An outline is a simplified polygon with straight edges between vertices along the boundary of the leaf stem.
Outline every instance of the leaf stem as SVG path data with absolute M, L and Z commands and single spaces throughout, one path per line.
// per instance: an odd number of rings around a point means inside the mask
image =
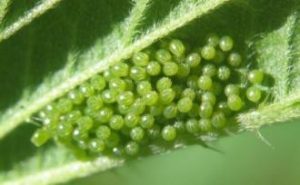
M 251 131 L 256 130 L 266 125 L 271 125 L 275 123 L 282 122 L 293 119 L 299 118 L 300 116 L 300 91 L 298 91 L 294 93 L 289 95 L 288 98 L 283 99 L 280 101 L 263 107 L 256 110 L 241 114 L 237 117 L 238 121 L 239 121 L 241 130 L 247 130 Z
M 2 185 L 29 185 L 36 184 L 43 185 L 61 183 L 66 182 L 77 177 L 84 177 L 88 175 L 90 175 L 96 172 L 103 171 L 119 166 L 120 166 L 125 162 L 122 160 L 118 160 L 105 157 L 101 157 L 93 161 L 78 161 L 72 162 L 63 166 L 60 166 L 56 168 L 49 169 L 32 174 L 19 179 L 5 182 L 2 183 Z
M 137 31 L 137 28 L 141 22 L 149 5 L 149 2 L 152 0 L 134 0 L 135 5 L 134 6 L 130 14 L 130 16 L 125 22 L 123 26 L 124 30 L 125 33 L 123 37 L 123 41 L 125 46 L 131 43 L 133 43 L 132 42 Z
M 11 0 L 1 0 L 0 3 L 0 25 L 2 25 L 3 20 L 7 12 L 7 9 L 11 2 Z
M 44 0 L 33 8 L 25 13 L 25 15 L 20 18 L 2 31 L 0 33 L 0 42 L 7 39 L 13 35 L 25 26 L 32 22 L 34 19 L 42 15 L 50 9 L 52 8 L 60 2 L 63 0 Z

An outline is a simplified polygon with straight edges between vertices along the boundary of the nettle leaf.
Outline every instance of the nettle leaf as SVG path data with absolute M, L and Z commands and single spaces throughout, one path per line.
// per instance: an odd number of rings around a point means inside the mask
M 93 160 L 78 160 L 63 147 L 50 143 L 45 147 L 35 149 L 29 141 L 35 125 L 25 124 L 32 115 L 49 103 L 96 74 L 105 70 L 110 66 L 127 58 L 133 53 L 147 47 L 159 39 L 170 36 L 180 37 L 193 44 L 199 42 L 210 32 L 233 35 L 242 47 L 238 48 L 248 56 L 246 60 L 250 63 L 256 63 L 267 73 L 274 77 L 274 87 L 269 90 L 271 103 L 264 103 L 256 109 L 239 115 L 237 119 L 240 123 L 241 130 L 255 130 L 264 125 L 299 118 L 300 112 L 299 102 L 300 98 L 299 80 L 300 76 L 300 65 L 299 56 L 300 50 L 299 3 L 295 0 L 284 1 L 277 0 L 271 1 L 265 0 L 255 1 L 205 0 L 178 0 L 174 1 L 146 0 L 123 1 L 119 0 L 101 1 L 96 0 L 84 1 L 37 0 L 25 5 L 23 1 L 16 1 L 2 0 L 0 4 L 0 20 L 1 24 L 0 39 L 0 54 L 2 81 L 0 94 L 1 108 L 3 112 L 0 116 L 0 147 L 1 151 L 0 170 L 0 184 L 50 184 L 66 182 L 72 179 L 85 176 L 123 164 L 123 160 L 103 157 Z

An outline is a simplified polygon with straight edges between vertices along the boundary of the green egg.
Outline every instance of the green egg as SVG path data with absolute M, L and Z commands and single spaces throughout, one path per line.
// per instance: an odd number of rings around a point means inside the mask
M 201 77 L 200 75 L 200 79 L 199 77 L 197 84 L 198 82 L 198 87 L 203 90 L 209 90 L 211 89 L 213 85 L 213 81 L 212 80 L 209 76 L 203 75 Z
M 105 144 L 106 143 L 102 140 L 98 139 L 92 139 L 89 143 L 89 150 L 94 153 L 100 153 L 104 151 L 106 147 Z
M 145 105 L 152 106 L 156 104 L 157 104 L 159 97 L 158 93 L 155 91 L 150 91 L 143 95 L 143 98 L 142 98 L 145 104 Z
M 137 88 L 137 93 L 141 96 L 145 95 L 146 94 L 152 90 L 152 86 L 150 82 L 148 81 L 141 81 L 137 83 L 137 86 L 136 90 Z
M 160 49 L 156 51 L 155 56 L 156 60 L 162 63 L 168 62 L 168 61 L 172 60 L 172 56 L 170 52 L 168 50 L 162 49 Z
M 155 118 L 154 119 L 153 115 L 149 114 L 146 114 L 142 116 L 140 122 L 141 127 L 147 129 L 152 128 L 154 124 Z
M 242 109 L 244 103 L 243 102 L 241 98 L 237 95 L 233 94 L 233 95 L 228 96 L 227 100 L 227 104 L 230 109 L 230 110 L 234 111 L 238 111 Z
M 114 78 L 110 80 L 109 81 L 109 89 L 118 93 L 125 91 L 127 88 L 127 83 L 123 80 L 119 78 Z
M 106 89 L 108 90 L 104 90 L 101 95 L 102 95 L 102 99 L 104 103 L 111 104 L 115 102 L 116 102 L 118 96 L 118 92 L 114 90 L 110 89 Z
M 211 64 L 207 64 L 203 66 L 202 70 L 202 74 L 206 76 L 212 77 L 216 75 L 217 73 L 217 69 L 215 65 Z
M 130 112 L 134 113 L 135 114 L 139 115 L 143 113 L 144 113 L 146 106 L 144 101 L 142 100 L 144 99 L 138 98 L 136 99 L 135 100 L 133 104 L 132 104 L 130 108 Z
M 176 75 L 178 78 L 186 78 L 190 73 L 190 66 L 188 64 L 184 63 L 179 63 L 178 66 L 179 67 L 178 71 Z
M 97 138 L 98 138 L 104 141 L 104 140 L 108 139 L 111 135 L 111 130 L 108 126 L 104 125 L 99 126 L 96 130 L 96 134 Z
M 42 128 L 36 130 L 31 138 L 31 142 L 37 147 L 39 147 L 46 143 L 49 139 L 50 139 L 51 135 L 46 129 Z
M 149 55 L 147 53 L 143 52 L 140 51 L 140 52 L 135 53 L 132 58 L 133 63 L 137 66 L 143 66 L 141 67 L 147 66 L 147 65 L 149 62 Z
M 108 123 L 113 115 L 113 110 L 110 108 L 108 107 L 104 107 L 102 108 L 98 111 L 96 116 L 96 120 L 101 123 Z
M 212 124 L 210 119 L 206 119 L 204 118 L 199 120 L 199 124 L 198 124 L 201 131 L 204 132 L 208 132 L 212 130 Z
M 158 62 L 154 61 L 152 61 L 147 65 L 146 70 L 147 74 L 149 74 L 151 76 L 156 76 L 160 74 L 161 70 L 161 66 Z
M 169 88 L 162 90 L 159 94 L 159 98 L 161 103 L 165 105 L 172 103 L 176 95 L 176 94 L 173 89 Z
M 140 127 L 134 127 L 136 128 L 132 128 L 130 132 L 130 136 L 133 141 L 139 142 L 143 139 L 145 135 L 144 130 Z
M 240 93 L 240 89 L 238 85 L 234 84 L 230 84 L 226 85 L 224 92 L 226 96 L 235 95 L 239 95 Z
M 204 59 L 209 61 L 214 59 L 216 55 L 216 50 L 213 46 L 207 45 L 205 46 L 201 49 L 201 55 L 203 59 L 204 57 Z
M 204 102 L 210 103 L 211 105 L 215 105 L 215 104 L 217 100 L 217 99 L 214 93 L 210 92 L 206 92 L 202 94 L 201 97 L 201 101 Z
M 134 95 L 131 91 L 125 91 L 121 93 L 120 93 L 117 99 L 118 104 L 122 106 L 122 105 L 127 106 L 132 105 L 134 101 L 135 100 Z
M 253 70 L 249 72 L 248 76 L 248 80 L 253 84 L 258 84 L 262 83 L 262 82 L 264 78 L 264 74 L 262 70 Z
M 94 123 L 92 118 L 88 116 L 81 116 L 83 117 L 79 118 L 76 122 L 78 126 L 78 130 L 79 129 L 82 131 L 88 131 L 93 128 Z
M 177 104 L 173 103 L 169 105 L 165 107 L 165 108 L 163 112 L 164 117 L 167 119 L 175 118 L 177 114 L 178 110 L 176 105 Z
M 168 77 L 164 77 L 160 78 L 159 80 L 157 80 L 156 84 L 156 88 L 158 91 L 162 91 L 163 90 L 171 87 L 172 85 L 172 80 Z
M 68 97 L 72 102 L 73 104 L 78 105 L 82 103 L 84 99 L 83 93 L 80 93 L 82 92 L 76 89 L 71 91 L 70 91 L 67 96 L 68 96 Z
M 218 73 L 218 77 L 221 81 L 225 81 L 229 79 L 231 74 L 231 73 L 230 69 L 226 66 L 221 66 L 220 68 L 219 66 Z
M 169 45 L 169 49 L 172 54 L 177 57 L 180 57 L 184 55 L 185 53 L 185 47 L 183 43 L 181 43 L 183 42 L 177 39 L 174 39 L 170 41 Z
M 199 132 L 199 128 L 198 121 L 195 119 L 189 119 L 186 123 L 186 129 L 189 133 L 193 134 L 197 134 Z
M 120 115 L 113 115 L 111 118 L 110 122 L 109 123 L 110 128 L 112 128 L 114 130 L 118 130 L 122 129 L 125 123 L 124 124 L 124 120 L 122 116 Z
M 187 113 L 188 112 L 192 109 L 193 103 L 191 99 L 187 97 L 183 97 L 185 98 L 182 98 L 178 101 L 177 106 L 178 111 L 183 113 Z
M 178 64 L 172 61 L 173 62 L 165 62 L 163 65 L 163 73 L 167 76 L 174 76 L 178 73 L 179 69 L 179 68 Z
M 94 89 L 92 85 L 86 82 L 79 86 L 79 90 L 81 94 L 82 93 L 84 97 L 89 97 L 93 95 L 94 95 L 95 90 Z
M 87 106 L 92 110 L 99 110 L 102 106 L 103 108 L 104 103 L 102 99 L 101 95 L 94 95 L 90 97 L 87 100 Z
M 130 156 L 134 156 L 138 154 L 140 149 L 139 145 L 135 142 L 131 141 L 132 142 L 128 142 L 125 147 L 125 153 Z
M 194 52 L 196 53 L 192 53 L 188 55 L 186 59 L 186 63 L 192 68 L 199 66 L 199 65 L 201 61 L 201 57 L 198 53 Z
M 119 63 L 112 66 L 110 70 L 112 75 L 116 77 L 124 77 L 128 76 L 129 72 L 129 65 L 127 63 L 123 62 L 119 62 Z
M 80 128 L 76 128 L 73 130 L 72 137 L 73 139 L 77 141 L 81 140 L 85 140 L 89 138 L 89 136 L 88 132 L 78 129 Z
M 162 137 L 165 141 L 169 141 L 169 142 L 174 140 L 176 137 L 176 130 L 173 126 L 169 125 L 168 125 L 163 128 L 161 133 Z
M 207 37 L 207 44 L 214 47 L 218 46 L 220 39 L 218 35 L 213 33 L 211 35 L 210 33 Z
M 132 113 L 128 113 L 125 117 L 124 122 L 125 120 L 125 124 L 128 128 L 132 128 L 138 125 L 140 121 L 140 116 L 136 114 Z
M 242 62 L 242 58 L 240 54 L 236 52 L 231 52 L 233 53 L 230 53 L 227 59 L 227 60 L 229 64 L 230 65 L 234 67 L 238 67 L 240 66 Z
M 92 79 L 91 77 L 90 83 L 93 88 L 98 91 L 99 91 L 103 90 L 106 86 L 106 82 L 103 76 L 99 75 L 94 76 Z
M 186 97 L 190 99 L 190 100 L 194 100 L 196 96 L 196 94 L 194 90 L 190 88 L 187 88 L 183 90 L 181 95 L 182 97 Z
M 212 126 L 216 128 L 216 129 L 220 129 L 225 127 L 227 121 L 225 116 L 223 112 L 216 112 L 212 115 L 211 122 Z
M 133 66 L 132 68 L 131 66 L 130 72 L 130 76 L 134 81 L 138 81 L 145 80 L 147 77 L 147 73 L 145 68 L 137 66 Z
M 210 118 L 213 113 L 213 106 L 208 102 L 203 102 L 200 106 L 200 114 L 201 118 Z
M 221 50 L 227 52 L 231 50 L 232 50 L 234 43 L 232 38 L 228 36 L 225 36 L 221 37 L 221 38 L 219 42 L 219 46 Z
M 246 92 L 246 93 L 248 100 L 249 100 L 256 103 L 259 102 L 260 98 L 261 100 L 261 90 L 254 86 L 250 87 L 249 87 Z
M 56 135 L 62 138 L 72 137 L 70 136 L 72 136 L 73 128 L 71 124 L 66 122 L 60 122 L 57 127 L 57 130 Z
M 61 98 L 57 103 L 57 109 L 59 112 L 60 113 L 64 114 L 69 112 L 73 109 L 73 105 L 71 100 L 66 98 Z

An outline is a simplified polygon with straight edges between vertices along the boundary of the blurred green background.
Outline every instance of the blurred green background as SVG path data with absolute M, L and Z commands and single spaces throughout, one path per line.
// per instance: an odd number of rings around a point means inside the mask
M 68 183 L 70 185 L 78 185 L 82 184 L 91 185 L 167 185 L 171 184 L 174 185 L 274 185 L 300 185 L 300 144 L 299 140 L 300 132 L 300 120 L 276 125 L 262 129 L 261 132 L 272 145 L 271 148 L 264 143 L 253 133 L 246 133 L 222 139 L 212 144 L 212 146 L 221 151 L 218 152 L 198 146 L 192 146 L 166 154 L 150 157 L 136 161 L 127 162 L 125 166 L 108 171 L 96 174 L 91 177 L 78 180 Z

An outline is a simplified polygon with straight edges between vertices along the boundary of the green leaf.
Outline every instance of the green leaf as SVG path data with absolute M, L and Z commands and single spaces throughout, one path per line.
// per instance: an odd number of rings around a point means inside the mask
M 128 18 L 124 18 L 130 4 L 116 0 L 112 3 L 95 1 L 88 3 L 80 1 L 75 2 L 64 2 L 58 7 L 50 11 L 35 22 L 31 22 L 37 15 L 25 20 L 26 24 L 31 23 L 28 27 L 9 39 L 2 42 L 1 49 L 10 52 L 2 55 L 4 60 L 11 60 L 15 57 L 25 62 L 18 64 L 20 69 L 20 79 L 15 78 L 15 88 L 21 87 L 24 91 L 17 104 L 3 113 L 0 119 L 0 137 L 4 143 L 8 137 L 14 136 L 11 140 L 15 139 L 14 133 L 21 129 L 14 131 L 16 127 L 27 121 L 30 116 L 47 104 L 94 75 L 106 69 L 111 65 L 127 58 L 134 52 L 143 49 L 159 39 L 168 35 L 199 17 L 218 7 L 229 0 L 184 0 L 180 2 L 157 2 L 163 4 L 165 12 L 155 18 L 155 22 L 151 24 L 151 20 L 144 18 L 145 12 L 150 1 L 135 1 L 134 5 Z M 6 172 L 1 174 L 2 184 L 46 184 L 64 182 L 76 177 L 84 176 L 100 170 L 104 170 L 123 163 L 122 161 L 102 157 L 93 161 L 80 161 L 71 158 L 69 153 L 58 147 L 49 146 L 43 149 L 27 150 L 21 151 L 24 155 L 8 162 L 8 169 L 2 169 Z M 61 69 L 49 76 L 41 83 L 42 74 L 34 70 L 37 65 L 33 61 L 39 62 L 45 60 L 40 68 L 41 72 L 52 72 Z M 40 32 L 57 18 L 61 21 L 54 22 L 53 30 L 49 30 L 44 33 Z M 14 47 L 14 43 L 24 43 L 25 50 L 20 51 Z M 23 27 L 19 26 L 15 31 L 9 32 L 7 38 Z M 7 156 L 14 156 L 14 150 L 7 152 Z M 87 16 L 85 12 L 89 12 L 98 19 Z M 37 83 L 41 84 L 33 92 L 32 89 Z M 91 26 L 88 24 L 95 24 L 95 22 L 100 26 Z M 105 11 L 107 17 L 101 17 Z M 143 19 L 150 24 L 143 24 Z M 114 15 L 109 13 L 118 10 Z M 68 33 L 66 39 L 64 30 Z M 8 74 L 7 79 L 12 78 Z M 29 140 L 29 134 L 25 134 Z M 7 104 L 14 100 L 10 99 Z M 59 64 L 54 66 L 53 62 Z M 25 146 L 30 146 L 29 142 Z M 0 97 L 4 99 L 5 95 Z M 49 156 L 58 156 L 53 158 Z
M 236 39 L 239 45 L 248 44 L 238 49 L 248 55 L 247 62 L 258 63 L 266 72 L 274 77 L 274 88 L 270 90 L 271 103 L 261 105 L 256 109 L 239 115 L 237 119 L 240 123 L 241 130 L 256 130 L 262 126 L 300 117 L 300 91 L 299 87 L 300 71 L 300 40 L 299 3 L 295 0 L 282 1 L 278 0 L 271 1 L 263 0 L 236 1 L 225 3 L 230 0 L 180 0 L 173 1 L 147 0 L 123 1 L 119 0 L 101 1 L 97 0 L 83 1 L 79 0 L 63 1 L 37 0 L 26 6 L 20 1 L 15 1 L 9 6 L 0 4 L 0 14 L 4 15 L 5 26 L 0 33 L 0 73 L 3 80 L 0 96 L 0 109 L 6 110 L 0 115 L 0 147 L 1 151 L 0 170 L 0 184 L 49 184 L 67 182 L 72 179 L 90 175 L 96 172 L 122 165 L 125 161 L 101 157 L 93 161 L 81 161 L 72 156 L 67 150 L 52 143 L 41 149 L 36 149 L 30 144 L 29 139 L 34 127 L 24 122 L 30 122 L 30 117 L 41 108 L 95 74 L 103 71 L 115 63 L 125 60 L 134 52 L 145 48 L 163 37 L 176 36 L 184 39 L 193 44 L 197 44 L 210 32 L 233 35 Z

